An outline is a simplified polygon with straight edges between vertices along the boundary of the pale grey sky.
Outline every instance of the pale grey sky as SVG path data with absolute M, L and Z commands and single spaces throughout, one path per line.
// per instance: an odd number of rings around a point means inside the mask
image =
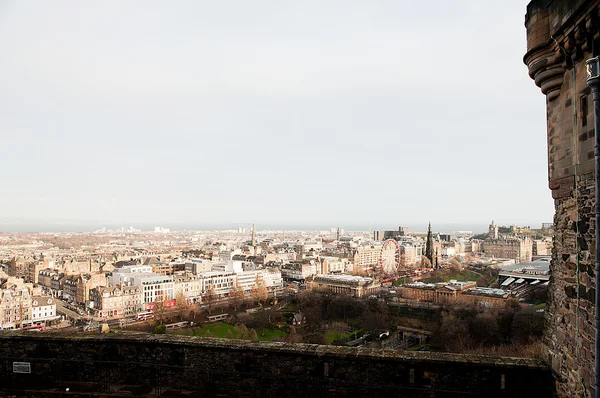
M 2 175 L 0 193 L 0 219 L 77 219 L 124 223 L 230 223 L 252 221 L 265 224 L 402 224 L 433 221 L 537 224 L 552 220 L 553 204 L 547 182 L 545 99 L 528 75 L 521 59 L 526 50 L 524 17 L 527 1 L 347 1 L 50 1 L 0 1 L 0 143 L 2 147 Z

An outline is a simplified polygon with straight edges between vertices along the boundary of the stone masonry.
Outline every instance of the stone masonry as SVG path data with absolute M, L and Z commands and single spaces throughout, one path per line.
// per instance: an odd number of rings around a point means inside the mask
M 530 76 L 546 96 L 549 187 L 555 200 L 555 212 L 554 223 L 555 235 L 552 253 L 551 274 L 545 336 L 545 354 L 556 375 L 557 391 L 560 397 L 593 396 L 595 337 L 594 319 L 595 275 L 594 269 L 595 237 L 594 206 L 595 202 L 594 159 L 594 123 L 592 98 L 586 83 L 585 60 L 592 57 L 592 42 L 600 43 L 599 0 L 533 0 L 528 6 L 525 20 L 528 50 L 524 57 Z
M 389 350 L 282 343 L 273 343 L 166 335 L 130 334 L 37 334 L 19 332 L 0 334 L 0 396 L 60 397 L 69 389 L 68 396 L 263 397 L 483 397 L 553 397 L 551 370 L 542 360 L 533 359 L 419 352 L 400 352 Z M 15 372 L 14 362 L 28 363 L 30 373 Z

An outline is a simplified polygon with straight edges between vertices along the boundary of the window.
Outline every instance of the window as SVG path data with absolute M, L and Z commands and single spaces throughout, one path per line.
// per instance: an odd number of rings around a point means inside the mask
M 588 95 L 585 95 L 580 97 L 580 110 L 581 126 L 583 127 L 587 126 L 588 107 L 587 96 Z

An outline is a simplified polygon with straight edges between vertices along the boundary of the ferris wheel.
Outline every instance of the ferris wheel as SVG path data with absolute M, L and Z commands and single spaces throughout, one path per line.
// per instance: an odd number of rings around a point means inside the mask
M 383 242 L 382 248 L 380 256 L 380 265 L 383 273 L 389 275 L 396 273 L 399 265 L 400 255 L 400 246 L 396 240 L 392 239 L 389 239 Z

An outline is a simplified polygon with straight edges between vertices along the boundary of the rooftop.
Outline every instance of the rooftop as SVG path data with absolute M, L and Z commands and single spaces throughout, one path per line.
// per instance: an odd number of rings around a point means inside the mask
M 373 280 L 373 278 L 364 277 L 352 275 L 346 275 L 342 274 L 340 275 L 336 275 L 330 274 L 332 275 L 317 275 L 315 278 L 328 280 L 336 282 L 353 283 L 371 283 Z

